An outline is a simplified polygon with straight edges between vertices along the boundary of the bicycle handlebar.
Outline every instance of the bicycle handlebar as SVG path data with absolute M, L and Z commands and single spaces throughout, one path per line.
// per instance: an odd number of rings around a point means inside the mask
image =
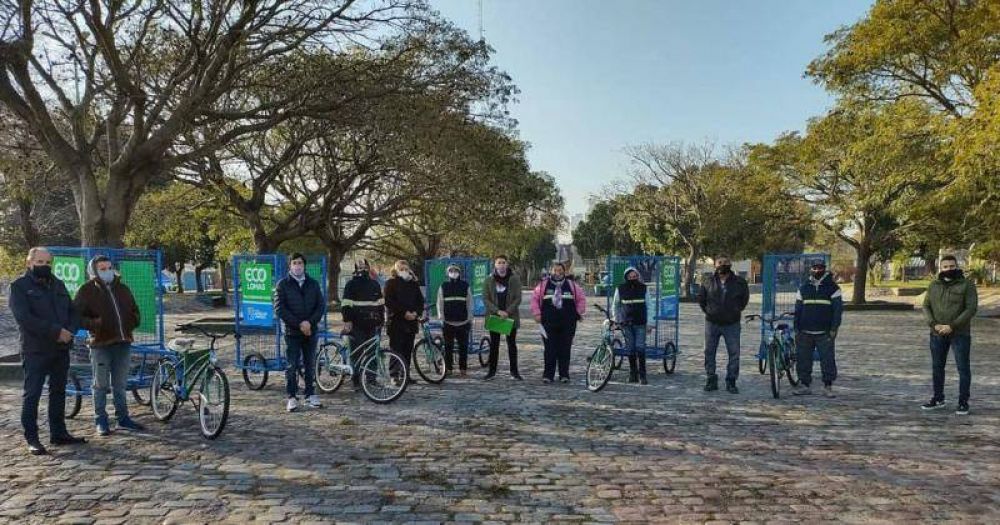
M 745 316 L 745 321 L 750 321 L 759 319 L 760 320 L 767 323 L 774 323 L 783 320 L 789 320 L 794 318 L 795 312 L 784 312 L 777 316 L 765 317 L 759 314 L 753 314 Z
M 212 332 L 203 327 L 193 323 L 182 323 L 176 326 L 181 331 L 193 330 L 199 332 L 203 335 L 212 339 L 222 339 L 232 334 L 232 332 Z

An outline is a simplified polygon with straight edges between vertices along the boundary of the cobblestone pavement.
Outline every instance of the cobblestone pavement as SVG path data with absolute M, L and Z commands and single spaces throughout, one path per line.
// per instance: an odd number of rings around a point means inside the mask
M 268 522 L 687 522 L 788 521 L 903 522 L 940 520 L 988 523 L 1000 522 L 1000 379 L 1000 320 L 976 320 L 973 353 L 973 414 L 962 418 L 951 410 L 923 414 L 917 405 L 929 398 L 929 353 L 920 313 L 847 313 L 838 350 L 841 373 L 836 400 L 819 397 L 773 400 L 754 359 L 756 335 L 745 329 L 740 395 L 702 392 L 701 322 L 694 306 L 684 305 L 681 336 L 683 355 L 673 376 L 654 365 L 649 387 L 624 384 L 624 371 L 601 393 L 591 394 L 582 385 L 584 358 L 598 337 L 599 322 L 593 313 L 581 329 L 573 357 L 573 385 L 542 385 L 537 330 L 529 320 L 522 331 L 523 384 L 508 380 L 448 379 L 441 387 L 416 383 L 395 404 L 379 407 L 347 388 L 325 398 L 326 408 L 286 415 L 280 378 L 259 392 L 248 391 L 230 367 L 233 404 L 229 427 L 216 443 L 200 438 L 193 409 L 186 405 L 168 425 L 155 422 L 146 407 L 133 407 L 150 432 L 97 438 L 90 427 L 90 401 L 69 428 L 92 441 L 78 448 L 54 447 L 52 457 L 27 457 L 20 435 L 18 385 L 0 384 L 0 520 L 19 523 Z M 957 386 L 953 365 L 949 363 L 948 404 L 955 402 Z

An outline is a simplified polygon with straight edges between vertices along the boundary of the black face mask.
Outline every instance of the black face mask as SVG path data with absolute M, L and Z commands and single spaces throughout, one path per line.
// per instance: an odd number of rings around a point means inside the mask
M 731 270 L 732 266 L 730 265 L 719 265 L 721 266 L 717 267 L 717 272 L 722 275 L 726 275 L 731 273 Z
M 953 270 L 943 271 L 939 273 L 939 278 L 949 280 L 957 278 L 960 274 L 962 270 L 956 269 L 951 269 Z
M 811 272 L 812 277 L 817 280 L 823 278 L 827 271 L 823 270 L 815 270 Z
M 42 279 L 50 278 L 52 274 L 52 267 L 45 265 L 38 266 L 33 266 L 31 269 L 32 275 L 37 278 Z

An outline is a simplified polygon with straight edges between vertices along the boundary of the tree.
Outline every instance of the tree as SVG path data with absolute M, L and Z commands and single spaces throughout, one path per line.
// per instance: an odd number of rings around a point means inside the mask
M 942 186 L 941 174 L 947 167 L 949 160 L 941 138 L 944 121 L 916 99 L 887 104 L 855 104 L 844 102 L 825 116 L 811 121 L 804 136 L 794 133 L 784 135 L 772 146 L 759 146 L 754 150 L 755 161 L 769 165 L 795 188 L 798 197 L 813 208 L 822 225 L 854 248 L 857 255 L 852 302 L 864 304 L 867 278 L 873 258 L 888 260 L 899 245 L 902 235 L 921 224 L 920 215 L 913 213 L 915 206 L 933 190 Z
M 618 214 L 623 205 L 620 201 L 625 197 L 618 197 L 595 202 L 585 219 L 579 223 L 572 233 L 573 245 L 583 258 L 598 258 L 610 255 L 629 255 L 641 252 L 641 245 L 632 236 L 626 224 L 619 220 Z
M 16 3 L 6 2 L 0 10 L 0 102 L 25 124 L 72 189 L 80 219 L 83 244 L 121 246 L 133 208 L 149 185 L 171 178 L 173 169 L 252 133 L 268 129 L 296 116 L 332 113 L 349 101 L 335 98 L 324 75 L 298 75 L 300 82 L 285 82 L 291 71 L 308 65 L 293 59 L 300 50 L 314 48 L 342 50 L 346 47 L 377 46 L 400 31 L 412 31 L 427 12 L 424 5 L 403 0 L 378 0 L 370 2 L 311 0 L 224 1 L 80 2 L 73 0 L 26 0 Z M 268 91 L 276 96 L 260 97 L 269 85 L 281 88 Z

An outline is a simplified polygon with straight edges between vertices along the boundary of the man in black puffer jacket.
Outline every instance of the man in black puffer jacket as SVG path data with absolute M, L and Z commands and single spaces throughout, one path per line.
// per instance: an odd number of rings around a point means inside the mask
M 724 338 L 728 356 L 726 381 L 727 391 L 734 394 L 738 393 L 736 383 L 739 373 L 739 358 L 740 350 L 741 316 L 749 301 L 749 289 L 746 281 L 732 272 L 729 256 L 721 255 L 715 258 L 716 273 L 701 286 L 698 296 L 698 302 L 705 315 L 705 366 L 707 377 L 705 391 L 713 391 L 718 389 L 718 382 L 716 372 L 716 355 L 720 337 Z
M 356 352 L 359 347 L 380 332 L 385 318 L 384 308 L 385 304 L 380 283 L 371 273 L 370 264 L 367 259 L 360 259 L 355 262 L 355 271 L 352 277 L 345 286 L 341 306 L 341 311 L 344 322 L 343 333 L 350 337 L 352 352 Z M 360 373 L 357 364 L 361 354 L 354 353 L 351 357 L 355 367 L 355 372 L 352 379 L 356 388 L 360 388 Z
M 285 331 L 286 354 L 288 365 L 286 376 L 287 409 L 290 413 L 298 408 L 297 391 L 297 365 L 301 357 L 304 366 L 305 386 L 304 393 L 310 406 L 314 408 L 321 408 L 322 404 L 314 391 L 315 383 L 315 363 L 319 328 L 325 313 L 325 302 L 320 284 L 305 272 L 306 260 L 302 254 L 294 253 L 289 260 L 289 273 L 277 283 L 274 292 L 274 301 L 275 314 L 284 323 Z

